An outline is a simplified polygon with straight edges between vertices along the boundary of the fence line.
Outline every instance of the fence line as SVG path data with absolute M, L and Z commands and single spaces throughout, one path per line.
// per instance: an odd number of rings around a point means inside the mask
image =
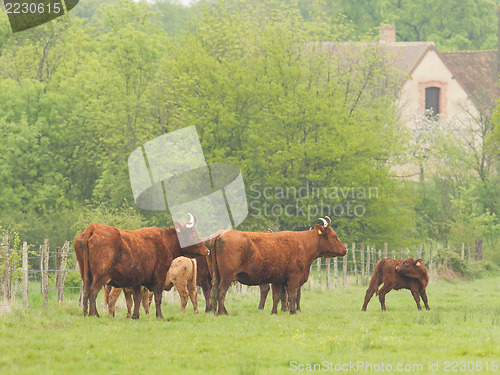
M 63 246 L 51 251 L 48 238 L 39 248 L 38 252 L 31 250 L 26 242 L 22 243 L 21 249 L 11 249 L 9 234 L 4 232 L 1 239 L 0 248 L 0 302 L 0 308 L 5 307 L 9 309 L 13 301 L 19 298 L 23 307 L 27 309 L 33 307 L 63 304 L 66 291 L 79 290 L 81 299 L 81 284 L 74 252 L 70 250 L 70 242 L 66 241 Z M 389 255 L 393 258 L 403 259 L 412 256 L 423 259 L 429 270 L 431 277 L 436 267 L 442 264 L 442 252 L 448 250 L 454 252 L 462 259 L 469 262 L 482 260 L 482 240 L 476 240 L 472 251 L 471 245 L 466 243 L 445 245 L 435 244 L 431 242 L 417 246 L 413 254 L 408 248 L 390 249 L 388 244 L 384 243 L 382 249 L 378 249 L 363 242 L 357 244 L 353 242 L 347 255 L 333 259 L 333 276 L 331 270 L 332 260 L 328 258 L 320 258 L 311 265 L 308 288 L 313 289 L 326 287 L 326 291 L 340 288 L 340 276 L 342 280 L 342 287 L 346 288 L 351 284 L 364 286 L 368 284 L 376 264 L 380 259 Z M 73 285 L 66 285 L 67 274 L 78 274 L 78 283 L 73 279 Z M 243 292 L 241 286 L 236 287 L 237 294 Z M 75 300 L 79 294 L 74 294 Z

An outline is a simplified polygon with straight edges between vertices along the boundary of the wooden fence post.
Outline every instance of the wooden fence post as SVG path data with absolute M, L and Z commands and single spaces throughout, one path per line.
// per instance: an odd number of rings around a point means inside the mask
M 403 247 L 401 246 L 399 247 L 400 259 L 403 260 Z
M 364 252 L 364 242 L 362 242 L 360 248 L 360 253 L 361 271 L 361 284 L 364 285 L 365 285 L 365 271 Z
M 430 275 L 432 275 L 433 269 L 433 244 L 434 243 L 430 242 L 429 247 L 429 269 Z
M 465 243 L 462 242 L 461 253 L 461 259 L 464 260 L 465 256 Z
M 10 307 L 11 295 L 11 254 L 9 236 L 8 232 L 2 235 L 2 242 L 1 244 L 4 261 L 3 284 L 4 304 L 8 307 Z
M 334 259 L 334 285 L 336 289 L 339 287 L 338 278 L 338 259 L 336 256 Z
M 470 244 L 467 245 L 468 255 L 468 263 L 472 262 L 471 261 L 471 253 Z
M 352 252 L 353 266 L 356 283 L 357 286 L 359 284 L 357 268 L 355 252 L 355 244 L 353 241 L 352 246 Z
M 44 243 L 43 252 L 44 253 L 43 266 L 44 271 L 42 280 L 43 298 L 43 304 L 45 308 L 48 304 L 48 296 L 49 292 L 48 288 L 49 270 L 49 240 L 45 239 Z
M 388 245 L 389 244 L 385 243 L 383 245 L 383 257 L 386 258 L 388 257 Z
M 55 249 L 55 275 L 55 282 L 56 290 L 60 289 L 59 288 L 60 283 L 61 267 L 61 255 L 62 257 L 61 247 L 59 246 L 58 245 Z
M 28 291 L 29 287 L 28 270 L 28 247 L 27 242 L 23 242 L 22 259 L 22 272 L 23 294 L 23 303 L 25 308 L 28 309 L 29 307 Z
M 483 251 L 482 247 L 483 241 L 482 239 L 478 239 L 474 242 L 476 243 L 475 260 L 478 261 L 482 261 L 483 257 Z
M 43 285 L 44 265 L 43 261 L 44 257 L 44 250 L 43 245 L 40 245 L 39 247 L 40 261 L 40 291 L 43 296 Z
M 420 258 L 425 262 L 425 243 L 422 243 Z
M 396 259 L 396 251 L 394 250 L 392 250 L 392 258 L 395 259 Z
M 366 267 L 366 280 L 368 283 L 370 272 L 370 261 L 371 253 L 370 248 L 371 247 L 367 246 L 367 250 Z
M 64 291 L 64 287 L 65 279 L 67 271 L 67 262 L 70 243 L 69 241 L 65 241 L 64 246 L 63 244 L 62 252 L 60 268 L 60 274 L 58 288 L 58 303 L 61 304 L 63 303 Z
M 346 288 L 347 286 L 347 254 L 343 256 L 343 287 Z
M 321 289 L 321 260 L 322 258 L 321 257 L 317 259 L 318 278 L 318 284 Z
M 330 268 L 331 258 L 326 258 L 326 284 L 327 290 L 330 290 L 331 288 L 331 281 Z

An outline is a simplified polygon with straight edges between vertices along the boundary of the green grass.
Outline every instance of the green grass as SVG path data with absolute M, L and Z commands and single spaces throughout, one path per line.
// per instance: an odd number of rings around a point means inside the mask
M 453 284 L 443 281 L 431 284 L 427 290 L 432 311 L 418 311 L 409 291 L 392 291 L 387 297 L 387 312 L 382 313 L 376 295 L 371 301 L 366 312 L 360 312 L 366 288 L 353 286 L 333 291 L 303 291 L 302 311 L 294 316 L 279 312 L 277 316 L 270 316 L 270 297 L 264 312 L 257 309 L 258 299 L 257 292 L 240 296 L 229 294 L 226 303 L 230 316 L 218 316 L 202 313 L 195 316 L 189 303 L 186 315 L 180 315 L 178 304 L 164 304 L 163 311 L 166 321 L 157 321 L 153 314 L 146 317 L 142 311 L 140 321 L 126 319 L 124 307 L 118 309 L 116 318 L 109 318 L 100 304 L 101 318 L 85 318 L 74 302 L 63 307 L 54 306 L 33 308 L 27 311 L 16 309 L 11 313 L 0 315 L 0 374 L 139 374 L 148 373 L 171 374 L 290 374 L 290 362 L 313 364 L 325 361 L 342 364 L 360 361 L 376 364 L 422 364 L 423 372 L 412 371 L 404 373 L 429 373 L 427 364 L 439 362 L 439 373 L 443 372 L 446 361 L 482 361 L 483 371 L 467 371 L 462 373 L 486 373 L 485 368 L 495 360 L 500 367 L 500 277 Z M 204 301 L 200 296 L 199 305 L 204 308 Z

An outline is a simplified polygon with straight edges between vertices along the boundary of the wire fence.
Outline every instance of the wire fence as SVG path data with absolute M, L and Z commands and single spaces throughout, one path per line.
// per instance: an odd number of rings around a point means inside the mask
M 82 285 L 75 254 L 70 247 L 69 241 L 51 251 L 48 239 L 37 250 L 23 241 L 21 249 L 11 248 L 8 234 L 3 234 L 0 249 L 0 308 L 9 309 L 14 305 L 21 305 L 26 309 L 43 306 L 63 304 L 66 298 L 66 303 L 80 303 L 82 294 Z M 312 290 L 319 288 L 329 290 L 352 285 L 367 285 L 378 261 L 386 257 L 404 259 L 411 256 L 423 260 L 428 268 L 432 280 L 434 270 L 443 263 L 443 252 L 453 251 L 465 261 L 482 260 L 482 240 L 476 240 L 474 245 L 462 243 L 460 247 L 429 243 L 418 246 L 412 252 L 407 248 L 390 249 L 387 243 L 381 249 L 361 243 L 348 246 L 348 252 L 344 257 L 332 258 L 319 258 L 313 262 L 306 288 Z M 244 290 L 238 282 L 234 293 L 241 294 Z M 246 293 L 254 289 L 245 288 Z

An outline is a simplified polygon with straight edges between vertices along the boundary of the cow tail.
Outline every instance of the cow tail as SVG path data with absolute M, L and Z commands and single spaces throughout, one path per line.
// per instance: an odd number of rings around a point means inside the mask
M 377 263 L 375 270 L 372 276 L 370 281 L 369 288 L 373 291 L 378 295 L 378 288 L 379 286 L 382 282 L 382 267 L 385 262 L 384 258 Z
M 210 245 L 212 269 L 212 278 L 211 297 L 210 295 L 212 309 L 217 316 L 217 310 L 219 290 L 219 284 L 220 274 L 218 268 L 216 253 L 216 243 L 218 237 L 215 237 L 210 240 Z
M 80 241 L 80 248 L 82 249 L 83 257 L 83 276 L 82 280 L 83 284 L 83 295 L 82 299 L 84 316 L 87 316 L 88 312 L 88 308 L 90 289 L 91 277 L 90 273 L 89 256 L 89 249 L 88 242 L 93 233 L 93 228 L 91 224 L 85 231 L 86 232 L 83 240 Z

